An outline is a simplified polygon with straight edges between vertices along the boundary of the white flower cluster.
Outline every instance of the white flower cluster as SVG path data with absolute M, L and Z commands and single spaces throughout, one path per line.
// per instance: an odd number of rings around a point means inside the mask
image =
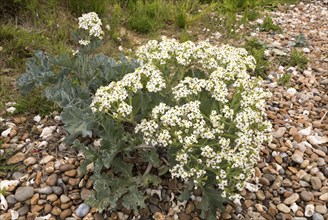
M 83 14 L 82 15 L 82 16 L 78 18 L 79 22 L 79 28 L 88 31 L 89 35 L 89 37 L 95 37 L 101 39 L 104 33 L 101 27 L 102 23 L 98 16 L 95 12 L 89 12 L 91 13 Z M 85 46 L 91 43 L 89 39 L 85 40 L 82 39 L 78 41 L 80 44 Z
M 93 110 L 112 114 L 115 117 L 126 117 L 134 111 L 128 103 L 128 98 L 144 88 L 143 92 L 160 92 L 163 96 L 172 97 L 171 103 L 162 102 L 153 108 L 148 118 L 144 118 L 135 126 L 135 133 L 142 133 L 144 141 L 147 145 L 178 148 L 175 158 L 177 163 L 170 170 L 173 177 L 181 178 L 186 181 L 192 179 L 197 186 L 205 184 L 209 177 L 214 175 L 217 186 L 222 192 L 222 196 L 226 196 L 231 199 L 239 197 L 234 191 L 243 189 L 246 180 L 253 175 L 253 166 L 257 161 L 259 152 L 264 142 L 270 141 L 271 124 L 264 120 L 265 114 L 264 110 L 265 100 L 271 94 L 260 87 L 259 81 L 253 78 L 248 74 L 247 69 L 255 69 L 255 61 L 253 57 L 248 55 L 246 50 L 225 45 L 220 47 L 214 46 L 207 41 L 196 44 L 191 42 L 180 43 L 173 39 L 171 40 L 165 38 L 160 42 L 153 40 L 140 48 L 136 53 L 142 65 L 132 73 L 126 75 L 122 80 L 101 88 L 96 93 L 91 106 Z M 206 99 L 207 104 L 201 102 Z
M 165 80 L 161 71 L 157 69 L 155 65 L 150 64 L 146 64 L 138 68 L 132 73 L 126 74 L 123 79 L 117 82 L 111 82 L 108 86 L 100 87 L 97 91 L 93 100 L 91 106 L 92 111 L 97 112 L 101 112 L 108 113 L 112 115 L 117 118 L 126 117 L 132 113 L 132 106 L 128 104 L 126 99 L 134 94 L 139 90 L 144 88 L 143 83 L 149 92 L 156 92 L 160 91 L 166 87 Z
M 208 139 L 213 140 L 218 134 L 222 133 L 222 127 L 220 126 L 213 128 L 207 124 L 205 119 L 200 110 L 200 101 L 193 101 L 180 106 L 170 107 L 163 103 L 161 103 L 153 109 L 152 116 L 150 120 L 143 119 L 141 123 L 136 126 L 135 131 L 142 133 L 146 144 L 155 146 L 158 145 L 166 147 L 174 142 L 179 144 L 185 149 L 187 149 L 194 144 L 197 144 L 199 139 Z M 155 129 L 153 124 L 157 124 Z

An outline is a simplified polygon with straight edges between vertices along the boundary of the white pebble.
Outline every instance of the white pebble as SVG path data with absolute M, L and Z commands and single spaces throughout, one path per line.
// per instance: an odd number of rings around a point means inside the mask
M 294 88 L 289 88 L 287 91 L 287 93 L 291 95 L 295 95 L 297 92 L 298 91 Z
M 6 137 L 10 134 L 12 128 L 9 128 L 5 130 L 1 133 L 1 136 Z
M 34 117 L 33 120 L 38 123 L 41 121 L 41 117 L 42 116 L 38 115 Z
M 9 113 L 14 113 L 16 110 L 16 108 L 14 107 L 9 107 L 6 111 Z
M 310 127 L 303 129 L 299 131 L 298 132 L 299 135 L 309 136 L 311 133 L 312 128 L 310 125 Z
M 303 48 L 303 52 L 306 53 L 310 53 L 310 49 L 308 48 Z

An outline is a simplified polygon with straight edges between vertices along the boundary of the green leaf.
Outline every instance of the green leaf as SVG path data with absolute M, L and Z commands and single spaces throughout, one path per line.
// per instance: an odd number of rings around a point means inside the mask
M 157 149 L 151 149 L 149 150 L 142 150 L 140 151 L 143 161 L 146 162 L 151 163 L 153 167 L 158 168 L 160 166 L 160 162 L 161 162 L 159 158 L 159 156 L 156 150 Z
M 208 187 L 204 186 L 206 187 L 202 187 L 202 199 L 201 208 L 202 210 L 200 218 L 205 218 L 207 212 L 207 218 L 205 219 L 215 220 L 216 218 L 216 213 L 217 209 L 223 210 L 223 202 L 225 202 L 227 200 L 223 198 L 222 199 L 221 192 L 216 189 L 211 188 L 213 187 Z
M 66 142 L 70 143 L 71 142 L 76 138 L 81 135 L 83 136 L 81 137 L 88 137 L 86 136 L 92 137 L 92 132 L 95 125 L 95 123 L 92 117 L 92 114 L 91 109 L 81 109 L 73 106 L 71 107 L 65 107 L 61 115 L 62 120 L 64 124 L 64 128 L 68 131 L 70 135 L 66 138 Z
M 123 196 L 122 205 L 126 208 L 132 210 L 140 210 L 140 208 L 145 208 L 146 206 L 146 204 L 144 202 L 144 197 L 142 192 L 141 192 L 137 190 L 139 189 L 135 188 L 131 190 L 130 189 L 129 193 Z
M 161 184 L 162 180 L 161 178 L 155 175 L 149 174 L 147 175 L 142 177 L 143 179 L 143 185 L 144 187 L 148 187 L 150 183 L 151 184 L 155 186 L 159 186 L 157 185 Z
M 133 166 L 134 165 L 123 162 L 120 158 L 116 158 L 113 160 L 112 167 L 113 171 L 116 173 L 120 173 L 126 177 L 132 177 L 132 170 Z
M 77 148 L 77 149 L 82 151 L 86 159 L 83 161 L 80 167 L 82 173 L 86 173 L 86 166 L 95 161 L 97 155 L 95 151 L 92 147 L 89 147 L 81 143 L 80 142 L 79 140 L 75 140 L 72 145 Z
M 158 168 L 158 175 L 161 176 L 165 174 L 169 171 L 169 167 L 166 165 L 162 165 L 162 166 Z
M 26 72 L 19 77 L 16 81 L 17 88 L 19 89 L 22 94 L 22 95 L 26 95 L 32 91 L 36 86 L 41 86 L 47 84 L 55 84 L 57 81 L 55 76 L 54 75 L 53 70 L 53 66 L 48 62 L 47 58 L 44 53 L 40 51 L 36 51 L 33 58 L 28 59 L 26 63 Z

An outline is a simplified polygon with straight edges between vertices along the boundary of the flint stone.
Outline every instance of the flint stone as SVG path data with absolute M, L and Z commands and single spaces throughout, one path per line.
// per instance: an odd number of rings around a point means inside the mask
M 32 187 L 20 187 L 16 190 L 15 194 L 15 198 L 16 200 L 21 202 L 31 198 L 33 196 L 34 192 L 34 188 Z

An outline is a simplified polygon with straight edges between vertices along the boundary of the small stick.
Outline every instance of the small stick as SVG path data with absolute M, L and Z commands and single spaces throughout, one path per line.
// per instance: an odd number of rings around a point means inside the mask
M 320 122 L 321 124 L 323 120 L 324 119 L 328 112 L 327 110 L 321 119 Z

